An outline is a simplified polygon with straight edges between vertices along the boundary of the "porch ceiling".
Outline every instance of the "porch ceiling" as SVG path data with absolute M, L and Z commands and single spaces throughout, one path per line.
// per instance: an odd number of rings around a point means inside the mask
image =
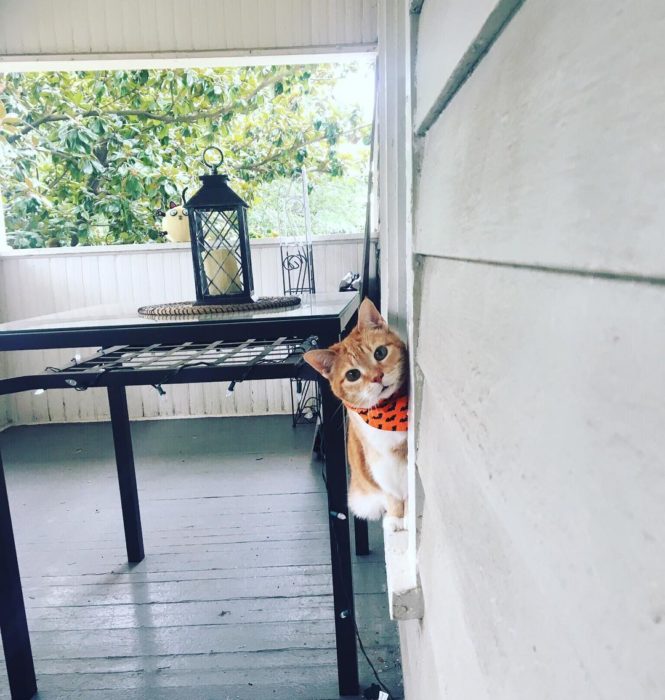
M 149 0 L 72 0 L 68 3 L 49 0 L 4 0 L 0 5 L 0 62 L 113 58 L 153 59 L 197 55 L 200 61 L 207 56 L 233 56 L 324 53 L 365 50 L 375 46 L 377 39 L 377 0 L 191 0 L 185 3 L 178 0 L 161 0 L 157 3 Z

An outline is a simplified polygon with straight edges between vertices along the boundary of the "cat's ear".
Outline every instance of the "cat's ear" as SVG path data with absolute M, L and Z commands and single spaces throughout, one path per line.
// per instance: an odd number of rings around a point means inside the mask
M 328 378 L 332 369 L 336 355 L 336 353 L 330 350 L 313 350 L 305 353 L 304 352 L 303 359 L 317 371 L 325 377 Z
M 172 209 L 177 207 L 178 206 L 175 201 L 170 201 L 169 204 L 169 209 Z
M 361 331 L 370 328 L 386 328 L 387 324 L 373 303 L 369 298 L 365 298 L 360 305 L 358 313 L 358 327 Z

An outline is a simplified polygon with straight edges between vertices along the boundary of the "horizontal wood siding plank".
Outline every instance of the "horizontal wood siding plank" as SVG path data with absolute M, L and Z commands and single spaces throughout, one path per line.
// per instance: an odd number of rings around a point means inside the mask
M 426 258 L 423 262 L 417 364 L 421 379 L 417 461 L 426 496 L 420 562 L 426 614 L 423 629 L 403 631 L 433 663 L 421 680 L 436 678 L 441 685 L 439 697 L 466 697 L 511 700 L 586 698 L 659 700 L 665 683 L 663 617 L 665 609 L 665 473 L 662 468 L 665 449 L 665 363 L 665 287 L 595 279 Z M 413 697 L 426 697 L 432 686 L 423 684 Z M 411 683 L 422 682 L 410 673 Z
M 421 8 L 418 20 L 415 77 L 417 100 L 415 107 L 415 124 L 417 128 L 437 102 L 441 94 L 467 53 L 473 52 L 478 43 L 479 35 L 488 18 L 497 7 L 506 4 L 506 0 L 477 0 L 471 3 L 460 0 L 426 0 Z
M 660 144 L 665 143 L 665 87 L 661 67 L 665 62 L 665 5 L 658 0 L 627 4 L 619 0 L 583 3 L 528 0 L 514 16 L 495 44 L 422 141 L 422 168 L 417 192 L 415 248 L 421 254 L 650 277 L 665 279 L 665 237 L 661 232 L 665 216 L 665 161 Z M 423 18 L 431 0 L 426 0 Z

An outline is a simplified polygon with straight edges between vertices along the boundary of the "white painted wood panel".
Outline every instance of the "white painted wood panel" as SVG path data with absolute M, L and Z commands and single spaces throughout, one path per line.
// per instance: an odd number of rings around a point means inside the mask
M 470 3 L 463 0 L 426 0 L 422 6 L 419 17 L 417 38 L 418 48 L 416 60 L 415 78 L 417 87 L 417 103 L 415 107 L 415 123 L 417 131 L 431 126 L 441 108 L 463 81 L 494 40 L 506 21 L 523 0 L 476 0 Z
M 52 0 L 4 0 L 0 5 L 0 61 L 5 60 L 102 57 L 225 54 L 246 55 L 250 53 L 308 53 L 356 50 L 375 45 L 377 0 L 191 0 L 187 3 L 180 0 Z
M 410 103 L 407 99 L 405 81 L 410 72 L 410 55 L 407 49 L 410 30 L 407 0 L 381 3 L 379 17 L 379 53 L 377 63 L 378 90 L 377 97 L 377 123 L 378 169 L 377 178 L 379 234 L 381 247 L 381 299 L 382 311 L 391 325 L 406 336 L 407 320 L 407 293 L 406 284 L 407 238 L 410 234 L 410 212 L 411 192 L 407 190 L 406 157 L 405 151 L 410 148 L 411 131 L 410 126 Z
M 0 319 L 8 321 L 81 307 L 122 302 L 139 305 L 191 299 L 195 297 L 190 249 L 187 245 L 155 244 L 138 246 L 3 252 L 0 256 Z M 127 389 L 130 414 L 133 418 L 169 417 L 179 415 L 247 415 L 289 412 L 291 408 L 288 382 L 240 383 L 231 397 L 226 397 L 226 385 L 185 385 L 168 388 L 166 397 L 160 398 L 152 387 L 136 387 Z M 105 420 L 109 417 L 105 390 L 72 391 L 54 390 L 38 396 L 24 392 L 0 403 L 0 427 L 8 421 L 22 423 Z M 358 236 L 326 236 L 314 241 L 314 254 L 317 291 L 336 291 L 340 280 L 348 271 L 362 271 L 363 239 Z M 256 294 L 265 296 L 282 294 L 282 284 L 279 239 L 252 241 L 252 259 Z M 67 363 L 77 352 L 84 356 L 93 352 L 92 348 L 5 353 L 0 363 L 1 376 L 13 376 L 43 371 L 45 366 L 60 366 Z
M 665 213 L 665 81 L 661 78 L 665 57 L 665 5 L 658 0 L 627 4 L 621 0 L 552 3 L 545 0 L 531 0 L 523 5 L 422 142 L 423 156 L 417 206 L 416 251 L 424 254 L 665 278 L 665 237 L 661 231 Z
M 427 500 L 419 560 L 426 614 L 421 628 L 403 628 L 414 666 L 416 654 L 426 659 L 418 673 L 407 673 L 407 697 L 428 697 L 438 685 L 438 697 L 511 700 L 590 698 L 660 700 L 665 683 L 663 619 L 665 614 L 665 432 L 665 362 L 665 287 L 426 258 L 423 265 L 417 362 L 422 378 L 417 461 Z
M 417 101 L 415 107 L 415 120 L 418 125 L 434 104 L 450 77 L 453 71 L 479 32 L 488 15 L 497 3 L 497 0 L 480 0 L 470 3 L 459 0 L 425 0 L 420 11 L 418 25 L 415 79 L 417 90 Z

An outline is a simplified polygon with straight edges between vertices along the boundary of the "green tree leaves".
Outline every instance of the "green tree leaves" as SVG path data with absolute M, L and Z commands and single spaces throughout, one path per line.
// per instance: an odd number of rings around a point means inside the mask
M 335 104 L 334 87 L 349 66 L 310 65 L 224 68 L 9 74 L 0 77 L 0 178 L 5 206 L 5 217 L 10 241 L 15 247 L 54 245 L 141 242 L 158 238 L 158 222 L 153 213 L 170 199 L 179 200 L 184 186 L 193 194 L 204 169 L 199 159 L 204 148 L 214 143 L 225 151 L 225 169 L 239 194 L 250 203 L 257 185 L 296 174 L 305 165 L 316 188 L 317 178 L 362 174 L 366 165 L 368 125 L 361 124 L 356 113 Z

